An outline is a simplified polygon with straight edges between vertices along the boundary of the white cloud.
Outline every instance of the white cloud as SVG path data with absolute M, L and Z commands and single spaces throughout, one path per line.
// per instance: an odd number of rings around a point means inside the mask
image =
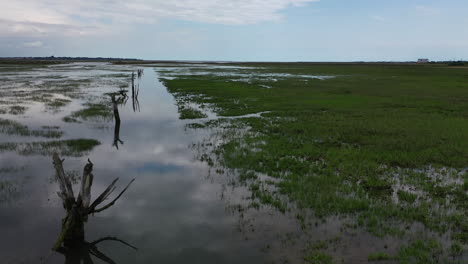
M 29 48 L 38 47 L 42 47 L 43 45 L 44 44 L 40 41 L 34 41 L 32 42 L 27 42 L 23 43 L 23 47 L 31 47 Z
M 81 23 L 58 24 L 38 22 L 14 21 L 0 18 L 0 37 L 16 37 L 39 38 L 50 36 L 74 36 L 97 35 L 109 34 L 113 32 L 116 34 L 119 32 L 114 32 L 109 25 L 94 23 Z M 119 28 L 122 29 L 123 25 Z
M 129 35 L 141 24 L 155 24 L 163 19 L 176 19 L 203 23 L 229 25 L 244 25 L 283 20 L 283 11 L 290 7 L 296 7 L 321 0 L 92 0 L 0 0 L 0 38 L 14 42 L 15 47 L 45 47 L 42 43 L 36 42 L 24 43 L 24 39 L 40 39 L 52 47 L 57 47 L 57 40 L 82 39 L 86 36 L 95 39 L 105 40 Z M 155 26 L 154 31 L 160 30 L 159 26 Z
M 280 11 L 291 6 L 299 6 L 320 0 L 191 0 L 136 0 L 131 2 L 124 0 L 97 0 L 93 1 L 83 0 L 68 1 L 58 0 L 24 0 L 20 1 L 0 0 L 1 9 L 0 16 L 3 20 L 7 20 L 19 22 L 29 22 L 51 24 L 75 25 L 103 19 L 111 19 L 119 23 L 129 23 L 133 22 L 146 23 L 151 23 L 160 18 L 173 18 L 208 23 L 241 25 L 281 19 Z

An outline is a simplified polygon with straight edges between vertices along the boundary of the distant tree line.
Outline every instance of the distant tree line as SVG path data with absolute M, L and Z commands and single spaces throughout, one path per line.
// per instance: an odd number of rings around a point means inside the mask
M 131 58 L 115 58 L 107 57 L 109 58 L 99 57 L 61 57 L 50 56 L 46 57 L 6 57 L 0 58 L 0 63 L 35 63 L 39 62 L 52 63 L 58 63 L 66 61 L 69 62 L 110 62 L 133 61 L 140 61 L 142 60 Z
M 447 63 L 449 67 L 450 66 L 463 66 L 468 63 L 465 61 L 461 61 L 461 60 L 459 61 L 452 61 Z

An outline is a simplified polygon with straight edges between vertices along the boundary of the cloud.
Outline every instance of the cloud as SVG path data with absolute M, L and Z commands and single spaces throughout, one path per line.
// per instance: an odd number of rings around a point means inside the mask
M 0 44 L 5 47 L 11 43 L 16 48 L 22 48 L 26 50 L 19 52 L 25 54 L 31 51 L 30 47 L 22 45 L 27 41 L 39 39 L 48 44 L 41 47 L 55 50 L 78 43 L 105 42 L 111 39 L 119 40 L 122 48 L 128 43 L 129 36 L 134 36 L 142 28 L 148 29 L 147 25 L 151 25 L 152 32 L 160 32 L 166 25 L 161 21 L 167 19 L 174 19 L 209 24 L 232 25 L 247 25 L 275 21 L 281 21 L 284 17 L 284 10 L 291 7 L 297 7 L 316 2 L 321 0 L 160 0 L 75 0 L 71 1 L 55 0 L 0 0 Z M 12 53 L 8 48 L 0 49 L 5 54 Z
M 34 41 L 32 42 L 27 42 L 23 43 L 23 47 L 27 47 L 31 48 L 38 47 L 42 47 L 43 45 L 44 44 L 40 41 Z
M 82 25 L 66 24 L 55 24 L 36 22 L 32 22 L 16 21 L 0 19 L 0 37 L 16 37 L 39 38 L 49 36 L 73 36 L 94 35 L 103 34 L 107 32 L 111 32 L 109 26 L 104 25 L 80 24 Z
M 299 6 L 320 0 L 197 0 L 137 0 L 132 2 L 121 0 L 97 0 L 93 1 L 83 0 L 70 1 L 56 0 L 26 0 L 20 1 L 0 0 L 2 7 L 0 11 L 0 17 L 5 20 L 51 24 L 76 25 L 82 23 L 90 23 L 105 19 L 110 19 L 118 23 L 153 23 L 161 18 L 172 18 L 207 23 L 236 25 L 251 24 L 267 21 L 274 21 L 282 18 L 280 11 L 292 6 Z

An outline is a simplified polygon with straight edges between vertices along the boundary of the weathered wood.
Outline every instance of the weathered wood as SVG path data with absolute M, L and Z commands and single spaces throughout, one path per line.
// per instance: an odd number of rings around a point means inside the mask
M 88 162 L 84 167 L 80 191 L 76 200 L 75 200 L 71 183 L 64 173 L 63 162 L 57 153 L 53 153 L 53 161 L 56 172 L 56 177 L 60 187 L 60 191 L 58 195 L 62 200 L 67 213 L 66 217 L 62 221 L 62 231 L 52 249 L 57 250 L 63 246 L 68 247 L 73 247 L 76 245 L 82 244 L 84 240 L 84 224 L 88 219 L 88 215 L 91 214 L 101 212 L 115 204 L 115 203 L 129 187 L 134 180 L 133 178 L 130 182 L 117 197 L 108 204 L 99 209 L 95 209 L 108 198 L 116 188 L 115 185 L 118 180 L 118 177 L 100 194 L 92 204 L 91 201 L 91 189 L 94 177 L 92 173 L 93 168 L 93 164 L 88 158 Z
M 70 210 L 73 205 L 75 202 L 72 186 L 70 181 L 66 175 L 63 168 L 63 160 L 61 160 L 57 153 L 53 153 L 53 162 L 56 172 L 56 178 L 59 183 L 60 189 L 59 197 L 63 200 L 63 204 L 65 209 Z
M 96 199 L 89 207 L 88 210 L 88 214 L 91 214 L 94 209 L 106 199 L 115 189 L 115 185 L 119 178 L 116 178 Z
M 58 238 L 52 249 L 56 250 L 62 246 L 62 244 L 67 247 L 72 247 L 75 245 L 84 241 L 84 221 L 83 216 L 79 207 L 73 206 L 71 210 L 67 211 L 67 215 L 62 221 L 62 228 L 61 233 Z
M 93 164 L 88 158 L 88 164 L 85 165 L 82 178 L 80 191 L 79 195 L 77 199 L 77 204 L 82 206 L 84 208 L 88 208 L 91 201 L 91 189 L 94 177 L 92 173 L 93 165 Z
M 125 187 L 117 197 L 108 204 L 104 206 L 101 208 L 97 209 L 93 209 L 90 213 L 97 213 L 105 210 L 110 207 L 114 205 L 115 203 L 123 194 L 129 187 L 134 181 L 136 179 L 132 179 L 129 184 Z

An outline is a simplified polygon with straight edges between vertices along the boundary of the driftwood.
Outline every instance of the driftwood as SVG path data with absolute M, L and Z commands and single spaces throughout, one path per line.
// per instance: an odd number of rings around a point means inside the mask
M 53 248 L 55 251 L 62 247 L 70 248 L 84 243 L 84 223 L 88 221 L 88 215 L 104 211 L 115 204 L 115 203 L 136 179 L 132 179 L 128 185 L 108 204 L 100 206 L 112 193 L 116 189 L 115 185 L 119 179 L 117 178 L 107 187 L 101 195 L 99 195 L 91 204 L 91 189 L 94 177 L 92 173 L 93 164 L 88 158 L 88 162 L 84 167 L 80 190 L 77 198 L 75 198 L 70 180 L 66 175 L 63 168 L 63 164 L 64 160 L 60 159 L 58 154 L 54 153 L 52 158 L 56 173 L 56 178 L 60 187 L 60 191 L 57 195 L 62 199 L 63 205 L 67 213 L 66 217 L 62 221 L 62 230 Z

